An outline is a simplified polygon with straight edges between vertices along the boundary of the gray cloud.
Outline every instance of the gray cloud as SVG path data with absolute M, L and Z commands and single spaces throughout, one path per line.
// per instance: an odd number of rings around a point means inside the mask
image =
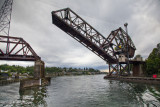
M 111 31 L 116 29 L 123 25 L 127 21 L 129 24 L 128 29 L 129 33 L 135 44 L 137 48 L 136 54 L 140 54 L 146 58 L 147 56 L 152 50 L 160 40 L 160 12 L 158 11 L 160 8 L 160 0 L 147 0 L 149 1 L 143 0 L 111 0 L 33 0 L 14 0 L 13 10 L 12 14 L 11 31 L 11 35 L 14 36 L 23 37 L 33 48 L 37 53 L 45 61 L 47 66 L 60 66 L 65 67 L 63 66 L 72 67 L 91 67 L 99 69 L 106 69 L 107 67 L 106 63 L 101 59 L 65 33 L 54 25 L 52 23 L 51 15 L 51 11 L 63 8 L 69 7 L 83 18 L 100 32 L 106 37 L 108 36 Z M 22 65 L 27 65 L 27 62 L 23 62 Z M 9 62 L 12 64 L 15 62 Z

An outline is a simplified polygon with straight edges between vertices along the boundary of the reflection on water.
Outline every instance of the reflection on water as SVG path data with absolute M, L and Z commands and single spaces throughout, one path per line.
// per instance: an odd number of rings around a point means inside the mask
M 12 84 L 5 86 L 1 86 L 0 89 L 0 107 L 54 107 L 160 107 L 160 86 L 132 83 L 128 83 L 119 81 L 104 80 L 103 77 L 105 75 L 95 75 L 93 76 L 67 76 L 52 78 L 50 86 L 38 87 L 31 88 L 21 91 L 19 91 L 19 83 Z
M 155 85 L 153 86 L 144 84 L 130 83 L 123 82 L 119 81 L 109 81 L 110 83 L 110 87 L 112 87 L 112 91 L 115 90 L 117 90 L 117 85 L 118 87 L 118 92 L 116 96 L 117 98 L 118 93 L 122 93 L 120 94 L 123 95 L 118 97 L 125 97 L 129 100 L 124 101 L 125 103 L 129 101 L 132 101 L 128 103 L 130 104 L 126 104 L 132 106 L 134 106 L 132 105 L 136 106 L 138 105 L 150 107 L 151 106 L 156 107 L 160 107 L 160 87 Z M 121 99 L 125 99 L 126 98 L 121 98 Z
M 47 107 L 47 103 L 46 103 L 45 99 L 47 96 L 47 92 L 46 94 L 47 90 L 46 87 L 35 87 L 31 88 L 28 88 L 24 90 L 20 90 L 19 93 L 20 97 L 19 101 L 20 99 L 19 106 L 28 106 L 33 107 L 37 106 L 35 107 L 39 106 L 42 106 Z M 15 105 L 17 105 L 16 103 Z

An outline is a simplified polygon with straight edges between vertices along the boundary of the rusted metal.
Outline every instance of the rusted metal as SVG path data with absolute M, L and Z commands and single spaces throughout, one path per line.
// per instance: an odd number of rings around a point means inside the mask
M 84 20 L 78 15 L 69 8 L 65 8 L 57 11 L 53 11 L 52 14 L 52 20 L 53 24 L 54 24 L 68 34 L 79 42 L 97 55 L 101 58 L 107 62 L 111 64 L 117 64 L 118 61 L 116 51 L 115 53 L 114 48 L 120 45 L 121 45 L 124 47 L 128 46 L 127 45 L 127 36 L 130 38 L 122 28 L 120 28 L 111 32 L 109 36 L 106 38 L 94 28 Z M 131 39 L 129 39 L 130 46 L 133 50 L 134 52 L 136 49 Z M 129 56 L 132 57 L 133 57 L 133 55 Z M 128 50 L 123 50 L 126 51 Z
M 4 36 L 0 35 L 0 60 L 8 60 L 23 61 L 34 61 L 42 59 L 35 53 L 35 52 L 29 44 L 22 38 L 8 36 Z M 8 44 L 11 46 L 7 49 L 6 50 L 7 45 Z
M 129 58 L 132 58 L 134 55 L 136 48 L 133 42 L 130 37 L 121 27 L 111 32 L 107 38 L 105 37 L 89 24 L 78 15 L 69 8 L 65 8 L 65 9 L 58 10 L 56 11 L 52 11 L 52 23 L 68 34 L 83 45 L 93 52 L 109 64 L 109 71 L 111 75 L 115 70 L 118 74 L 117 70 L 118 72 L 120 66 L 120 72 L 124 70 L 127 63 L 128 62 L 119 63 L 118 60 L 118 56 L 120 53 L 118 52 L 116 52 L 115 48 L 121 46 L 121 54 L 122 52 L 126 57 L 128 52 L 129 52 Z
M 13 0 L 5 0 L 3 5 L 2 6 L 0 10 L 0 32 L 1 34 L 9 36 L 10 26 L 11 18 L 12 8 Z M 9 48 L 9 45 L 8 46 Z
M 75 39 L 90 50 L 96 54 L 104 60 L 113 63 L 117 62 L 116 59 L 117 61 L 116 57 L 108 53 L 103 49 L 102 44 L 104 44 L 105 41 L 107 41 L 107 39 L 89 24 L 85 21 L 83 19 L 70 9 L 68 8 L 52 12 L 52 18 L 53 24 L 54 24 L 67 33 L 72 37 Z

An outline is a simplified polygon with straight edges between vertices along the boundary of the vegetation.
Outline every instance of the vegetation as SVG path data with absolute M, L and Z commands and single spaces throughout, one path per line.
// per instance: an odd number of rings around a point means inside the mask
M 146 73 L 149 77 L 150 76 L 154 74 L 160 74 L 160 51 L 158 46 L 157 44 L 157 48 L 154 48 L 152 52 L 150 54 L 147 60 L 146 61 Z
M 30 75 L 34 74 L 33 73 L 33 69 L 34 70 L 33 66 L 29 66 L 25 67 L 21 66 L 16 65 L 18 66 L 14 65 L 10 66 L 11 65 L 4 64 L 2 65 L 0 65 L 0 70 L 6 71 L 6 72 L 10 74 L 12 72 L 17 72 L 18 74 L 22 73 L 20 74 L 26 73 Z
M 68 68 L 64 67 L 65 68 L 57 67 L 46 67 L 45 69 L 46 73 L 55 73 L 68 72 L 72 72 L 70 73 L 75 72 L 83 72 L 83 74 L 87 74 L 87 72 L 94 72 L 98 73 L 101 71 L 97 70 L 96 70 L 92 68 L 86 68 L 82 69 L 78 68 L 79 69 L 75 68 L 71 68 L 73 67 Z M 7 71 L 7 73 L 11 74 L 9 73 L 13 72 L 17 72 L 18 74 L 22 74 L 26 73 L 30 75 L 33 75 L 34 67 L 35 66 L 27 66 L 27 67 L 12 65 L 12 66 L 5 64 L 1 65 L 0 66 L 0 70 Z

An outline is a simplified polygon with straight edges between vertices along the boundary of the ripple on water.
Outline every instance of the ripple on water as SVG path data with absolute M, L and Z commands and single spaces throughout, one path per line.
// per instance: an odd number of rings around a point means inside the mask
M 159 106 L 160 96 L 160 86 L 154 86 L 142 84 L 133 83 L 129 83 L 117 81 L 105 80 L 103 78 L 104 75 L 92 75 L 90 76 L 66 76 L 53 78 L 52 77 L 50 86 L 41 87 L 37 87 L 29 89 L 27 89 L 21 92 L 19 92 L 19 83 L 16 83 L 5 86 L 1 86 L 0 89 L 0 107 L 11 107 L 11 106 L 15 107 L 19 107 L 23 106 L 27 107 L 31 106 L 32 107 L 82 107 L 130 107 L 145 106 L 148 104 L 151 106 L 155 105 Z

